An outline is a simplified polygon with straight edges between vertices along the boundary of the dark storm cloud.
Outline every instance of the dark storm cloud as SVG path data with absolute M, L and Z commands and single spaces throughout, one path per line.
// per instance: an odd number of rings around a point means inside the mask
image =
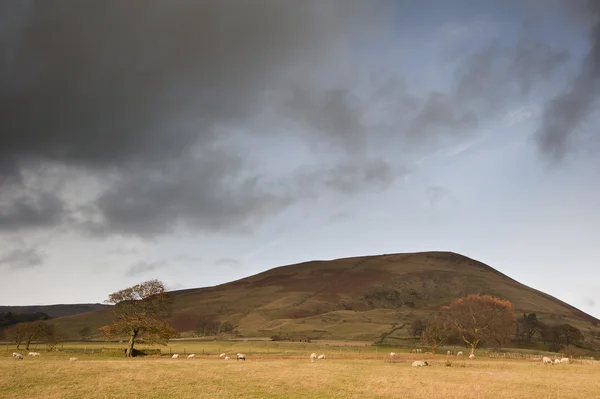
M 27 2 L 18 13 L 12 11 L 17 2 L 3 3 L 2 20 L 11 22 L 2 32 L 2 42 L 7 50 L 0 61 L 1 102 L 0 123 L 4 143 L 0 148 L 0 159 L 15 156 L 36 156 L 77 163 L 113 166 L 132 159 L 157 160 L 178 156 L 190 143 L 213 139 L 216 125 L 241 123 L 260 108 L 260 94 L 282 79 L 291 66 L 299 65 L 309 69 L 322 67 L 334 55 L 331 50 L 340 36 L 363 32 L 371 27 L 362 24 L 367 12 L 376 7 L 363 7 L 358 1 L 270 1 L 248 2 L 221 0 L 189 1 L 132 1 L 102 1 Z
M 589 22 L 590 26 L 589 36 L 590 48 L 577 75 L 570 81 L 565 89 L 547 103 L 544 110 L 541 124 L 536 134 L 537 143 L 541 151 L 549 156 L 554 160 L 559 160 L 563 158 L 570 148 L 572 137 L 586 120 L 592 111 L 600 92 L 600 2 L 593 0 L 565 2 L 564 6 L 572 8 L 573 13 L 578 14 L 579 20 Z
M 43 263 L 43 258 L 39 251 L 32 248 L 27 249 L 16 249 L 4 254 L 0 252 L 0 266 L 6 266 L 12 269 L 25 269 L 34 267 L 39 266 Z
M 48 160 L 118 176 L 93 204 L 84 205 L 71 217 L 95 232 L 116 232 L 146 235 L 160 234 L 182 223 L 215 231 L 259 220 L 289 204 L 290 199 L 283 193 L 274 194 L 265 189 L 257 176 L 247 173 L 243 159 L 228 155 L 219 160 L 206 156 L 217 142 L 228 141 L 228 130 L 250 126 L 261 110 L 271 107 L 267 93 L 305 83 L 305 72 L 323 76 L 336 72 L 337 58 L 351 37 L 379 31 L 386 7 L 355 1 L 272 1 L 246 2 L 221 0 L 193 1 L 129 1 L 4 2 L 0 7 L 2 26 L 0 39 L 5 51 L 0 59 L 0 130 L 2 134 L 0 182 L 18 175 L 21 160 Z M 350 149 L 363 133 L 345 88 L 317 94 L 292 95 L 285 117 L 303 124 L 326 139 Z M 57 197 L 45 196 L 38 199 L 14 200 L 0 214 L 6 226 L 57 223 L 61 207 Z M 191 148 L 201 151 L 203 158 L 197 158 Z M 318 106 L 309 100 L 322 99 Z

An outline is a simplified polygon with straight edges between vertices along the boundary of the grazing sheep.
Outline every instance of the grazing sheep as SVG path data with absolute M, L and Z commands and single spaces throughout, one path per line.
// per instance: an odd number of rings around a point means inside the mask
M 457 354 L 457 356 L 463 356 L 463 352 L 461 351 L 460 350 Z
M 322 354 L 318 356 L 318 359 L 322 360 L 325 359 L 325 355 L 323 354 Z
M 221 353 L 219 356 L 219 358 L 225 358 L 227 356 L 226 353 Z
M 36 356 L 40 356 L 40 353 L 36 352 L 29 352 L 28 355 L 29 356 L 35 357 Z
M 15 360 L 24 360 L 22 355 L 18 353 L 16 353 Z
M 246 355 L 241 353 L 237 353 L 237 360 L 241 360 L 240 359 L 245 361 L 246 359 Z
M 73 362 L 78 360 L 79 359 L 75 357 L 71 357 L 70 360 L 70 362 Z
M 391 359 L 392 358 L 396 356 L 396 353 L 395 352 L 391 352 L 390 355 Z
M 449 349 L 447 352 L 447 356 L 453 355 L 452 354 L 452 353 Z
M 17 357 L 19 354 L 20 353 L 14 352 L 12 354 L 13 357 Z
M 194 359 L 195 358 L 195 354 L 191 354 L 187 356 L 187 359 Z
M 570 359 L 566 357 L 564 357 L 560 359 L 560 363 L 568 364 L 570 363 Z
M 412 364 L 413 367 L 419 367 L 428 366 L 428 363 L 425 361 L 414 361 Z
M 468 358 L 472 360 L 475 359 L 475 355 L 474 354 L 470 354 Z
M 552 359 L 548 357 L 543 357 L 542 360 L 543 364 L 547 365 L 548 364 L 552 365 L 553 363 Z
M 225 356 L 224 359 L 225 360 L 230 360 L 229 356 Z
M 311 362 L 315 362 L 317 359 L 317 354 L 315 353 L 311 353 L 310 358 Z
M 172 357 L 172 359 L 176 359 L 180 357 L 179 356 L 178 354 L 173 354 Z

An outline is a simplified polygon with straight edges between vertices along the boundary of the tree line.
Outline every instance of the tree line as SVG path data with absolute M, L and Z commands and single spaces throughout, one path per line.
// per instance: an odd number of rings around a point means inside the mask
M 469 348 L 473 354 L 476 349 L 482 345 L 498 349 L 511 343 L 512 339 L 521 344 L 531 344 L 535 337 L 542 341 L 550 351 L 558 352 L 562 350 L 567 351 L 574 346 L 578 346 L 584 341 L 584 336 L 580 330 L 569 324 L 550 325 L 540 321 L 535 313 L 525 314 L 517 318 L 513 306 L 509 301 L 487 295 L 469 295 L 464 298 L 457 299 L 448 305 L 441 308 L 427 320 L 417 319 L 411 324 L 411 332 L 414 337 L 420 337 L 422 342 L 431 348 L 434 354 L 440 346 L 447 344 L 462 344 Z M 596 338 L 600 339 L 600 333 L 595 333 L 590 337 L 592 342 Z

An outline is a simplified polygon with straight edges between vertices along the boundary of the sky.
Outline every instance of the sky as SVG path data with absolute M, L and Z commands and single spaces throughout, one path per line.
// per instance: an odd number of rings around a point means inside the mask
M 420 251 L 453 251 L 484 262 L 511 277 L 600 317 L 600 144 L 598 100 L 600 93 L 600 3 L 593 0 L 534 0 L 276 1 L 208 0 L 52 1 L 4 0 L 0 7 L 0 305 L 102 302 L 111 292 L 157 277 L 171 289 L 196 288 L 228 282 L 276 267 L 310 260 Z

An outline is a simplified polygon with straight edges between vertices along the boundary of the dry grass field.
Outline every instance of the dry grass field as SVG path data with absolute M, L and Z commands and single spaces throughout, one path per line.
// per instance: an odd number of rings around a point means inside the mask
M 260 398 L 482 398 L 597 398 L 600 391 L 600 362 L 579 362 L 567 365 L 544 366 L 539 360 L 501 360 L 480 356 L 474 360 L 451 358 L 452 366 L 445 366 L 448 357 L 399 353 L 395 361 L 389 361 L 388 351 L 375 351 L 355 346 L 337 347 L 309 345 L 306 349 L 299 344 L 215 343 L 193 346 L 198 357 L 190 361 L 184 358 L 172 360 L 167 355 L 132 359 L 103 357 L 97 354 L 75 354 L 66 352 L 42 353 L 41 357 L 16 361 L 11 356 L 12 350 L 0 352 L 0 398 Z M 249 351 L 248 361 L 220 360 L 212 351 L 226 347 L 234 351 L 246 347 Z M 313 363 L 309 362 L 309 353 L 314 352 L 327 354 L 327 359 Z M 414 359 L 429 360 L 431 367 L 410 367 Z M 70 356 L 78 356 L 79 362 L 69 362 Z M 182 349 L 181 343 L 176 343 L 174 349 Z M 201 346 L 206 353 L 201 355 Z

